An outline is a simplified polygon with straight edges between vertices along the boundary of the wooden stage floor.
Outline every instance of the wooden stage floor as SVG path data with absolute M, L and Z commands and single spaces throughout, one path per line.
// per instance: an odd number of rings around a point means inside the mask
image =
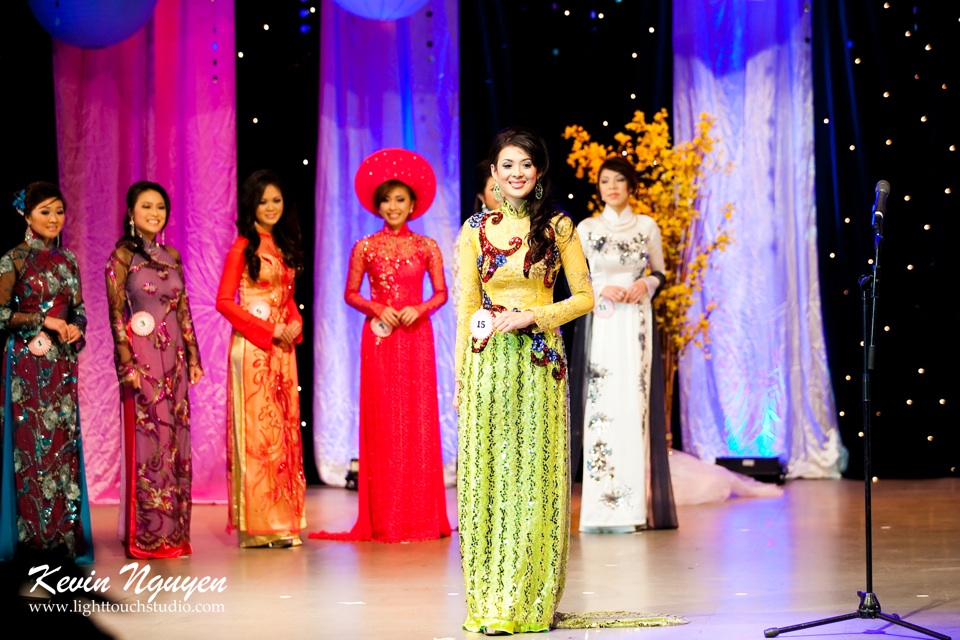
M 866 586 L 862 481 L 790 481 L 781 498 L 734 499 L 722 504 L 679 507 L 679 530 L 612 535 L 573 535 L 561 612 L 623 610 L 684 616 L 689 624 L 659 628 L 550 631 L 548 639 L 763 639 L 763 630 L 856 611 L 859 601 L 856 591 Z M 220 611 L 95 613 L 90 618 L 103 630 L 121 639 L 355 639 L 427 640 L 483 637 L 460 629 L 465 612 L 456 533 L 451 539 L 396 545 L 306 540 L 302 548 L 241 550 L 224 530 L 226 508 L 222 505 L 196 505 L 192 534 L 195 553 L 191 558 L 150 562 L 150 576 L 225 578 L 224 592 L 194 593 L 185 602 L 182 593 L 159 593 L 154 602 Z M 960 478 L 930 480 L 888 480 L 874 484 L 874 589 L 883 611 L 960 640 Z M 127 561 L 116 539 L 116 506 L 93 507 L 97 578 L 110 577 L 109 597 L 133 607 L 147 604 L 149 594 L 124 588 L 128 574 L 119 573 Z M 356 493 L 329 487 L 311 487 L 308 492 L 308 529 L 348 529 L 355 517 Z M 925 638 L 923 634 L 876 619 L 856 620 L 780 635 L 784 638 L 851 638 L 881 633 L 889 638 Z M 447 496 L 451 522 L 455 522 L 455 492 L 450 488 Z M 47 614 L 35 613 L 39 626 Z M 575 496 L 573 523 L 576 530 L 577 513 Z

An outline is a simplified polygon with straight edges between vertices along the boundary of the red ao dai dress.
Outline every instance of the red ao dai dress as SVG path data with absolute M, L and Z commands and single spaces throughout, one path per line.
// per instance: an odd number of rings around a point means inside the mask
M 228 476 L 231 526 L 238 529 L 240 547 L 255 547 L 289 541 L 293 546 L 302 544 L 298 533 L 306 526 L 304 506 L 306 482 L 304 477 L 297 373 L 294 348 L 273 342 L 273 331 L 277 323 L 303 322 L 294 299 L 295 270 L 286 264 L 271 235 L 261 233 L 257 254 L 262 262 L 258 282 L 251 279 L 244 255 L 248 240 L 239 237 L 228 253 L 217 296 L 217 308 L 230 322 L 234 329 L 229 359 L 228 384 Z
M 406 225 L 395 231 L 387 225 L 380 231 L 357 242 L 352 251 L 344 300 L 367 317 L 362 330 L 360 378 L 360 463 L 358 485 L 358 518 L 351 532 L 342 533 L 318 532 L 310 537 L 346 540 L 368 540 L 391 542 L 437 539 L 452 534 L 446 510 L 442 463 L 433 330 L 429 316 L 448 300 L 441 253 L 434 240 L 411 232 Z M 413 305 L 420 315 L 410 326 L 396 326 L 387 338 L 374 335 L 369 320 L 378 318 L 388 305 L 397 311 Z M 428 272 L 434 295 L 423 301 L 423 277 Z M 370 281 L 371 300 L 359 295 L 364 273 Z
M 190 384 L 189 366 L 200 366 L 199 351 L 189 307 L 180 255 L 173 249 L 144 239 L 145 256 L 123 246 L 113 251 L 106 265 L 106 281 L 118 376 L 122 379 L 133 367 L 139 375 L 140 389 L 121 386 L 123 413 L 123 474 L 121 486 L 120 534 L 127 556 L 135 558 L 167 558 L 190 554 L 191 478 L 190 410 L 188 392 Z

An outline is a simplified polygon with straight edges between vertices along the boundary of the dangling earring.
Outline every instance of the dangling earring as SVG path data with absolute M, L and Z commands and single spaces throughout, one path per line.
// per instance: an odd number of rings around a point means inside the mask
M 136 235 L 136 230 L 133 218 L 129 217 L 130 237 L 135 238 L 137 234 Z
M 496 201 L 502 202 L 503 196 L 501 188 L 498 181 L 496 181 L 493 190 L 493 194 Z
M 539 200 L 543 198 L 544 193 L 544 189 L 540 178 L 538 178 L 536 184 L 534 194 L 536 199 Z
M 25 232 L 25 240 L 28 242 L 34 239 L 35 237 L 30 226 L 28 225 Z

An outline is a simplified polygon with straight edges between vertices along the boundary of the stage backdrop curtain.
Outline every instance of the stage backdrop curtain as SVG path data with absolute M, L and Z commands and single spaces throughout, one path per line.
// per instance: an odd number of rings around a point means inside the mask
M 710 299 L 720 303 L 710 320 L 712 342 L 706 350 L 690 347 L 679 365 L 683 448 L 705 460 L 726 456 L 777 456 L 786 463 L 788 477 L 821 478 L 839 477 L 847 455 L 839 437 L 823 332 L 818 275 L 814 179 L 814 123 L 812 85 L 812 23 L 808 0 L 675 0 L 673 5 L 674 81 L 674 127 L 677 140 L 692 140 L 701 112 L 716 116 L 722 161 L 733 161 L 733 173 L 712 176 L 702 211 L 711 232 L 721 220 L 723 203 L 732 202 L 736 208 L 731 227 L 736 241 L 716 259 L 692 313 L 700 313 Z
M 362 315 L 345 304 L 343 297 L 351 248 L 357 240 L 382 228 L 384 222 L 361 207 L 353 190 L 355 173 L 363 158 L 382 147 L 403 147 L 424 156 L 437 174 L 438 194 L 428 213 L 409 224 L 413 231 L 434 238 L 442 250 L 447 288 L 452 285 L 451 269 L 455 237 L 460 223 L 460 175 L 458 23 L 457 0 L 434 0 L 408 18 L 387 22 L 368 20 L 344 11 L 331 0 L 322 0 L 318 169 L 316 193 L 316 250 L 314 268 L 316 339 L 314 346 L 314 439 L 317 468 L 324 483 L 343 486 L 350 459 L 358 456 L 359 355 Z M 455 313 L 449 302 L 432 316 L 435 338 L 443 456 L 448 484 L 454 477 L 456 446 L 456 419 L 452 408 Z M 365 279 L 362 294 L 370 295 Z
M 180 250 L 205 376 L 192 390 L 193 500 L 218 502 L 225 499 L 225 432 L 227 343 L 231 330 L 213 306 L 224 256 L 236 233 L 236 172 L 234 3 L 226 1 L 159 0 L 154 17 L 131 39 L 104 49 L 84 50 L 54 41 L 54 65 L 60 181 L 67 204 L 64 242 L 78 257 L 88 320 L 87 345 L 80 359 L 80 406 L 89 496 L 100 503 L 118 500 L 121 449 L 121 413 L 108 318 L 104 265 L 122 231 L 125 191 L 135 181 L 146 179 L 161 183 L 171 195 L 171 217 L 163 239 Z

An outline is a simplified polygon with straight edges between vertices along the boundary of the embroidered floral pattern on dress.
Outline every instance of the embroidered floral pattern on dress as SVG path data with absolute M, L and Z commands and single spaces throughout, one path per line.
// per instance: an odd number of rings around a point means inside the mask
M 642 277 L 646 271 L 650 256 L 647 247 L 649 237 L 639 232 L 628 239 L 617 238 L 611 241 L 606 234 L 597 234 L 593 232 L 588 232 L 585 239 L 585 243 L 595 254 L 608 256 L 612 254 L 616 256 L 622 265 L 632 264 L 634 271 L 634 280 Z
M 240 547 L 261 546 L 284 539 L 300 546 L 299 532 L 306 524 L 304 507 L 306 486 L 303 461 L 295 351 L 291 346 L 273 340 L 274 324 L 303 323 L 294 298 L 295 270 L 286 264 L 271 235 L 262 233 L 256 254 L 262 261 L 258 281 L 252 281 L 245 260 L 246 238 L 238 238 L 228 252 L 217 296 L 217 308 L 234 327 L 229 360 L 229 431 L 227 446 L 230 526 L 239 530 Z M 271 304 L 269 319 L 257 318 L 247 310 L 259 299 Z
M 592 434 L 593 442 L 585 450 L 585 464 L 591 481 L 604 484 L 600 494 L 600 504 L 612 510 L 616 509 L 622 505 L 632 508 L 633 489 L 616 480 L 614 467 L 611 459 L 613 451 L 604 433 L 614 424 L 614 420 L 598 408 L 602 395 L 604 383 L 611 375 L 610 371 L 593 362 L 588 365 L 587 380 L 588 418 L 586 422 L 587 431 Z
M 482 282 L 488 282 L 493 276 L 498 268 L 505 265 L 508 257 L 517 252 L 523 244 L 522 238 L 515 236 L 509 240 L 510 249 L 501 249 L 493 245 L 487 238 L 486 227 L 488 221 L 495 225 L 500 224 L 504 217 L 501 212 L 494 212 L 483 215 L 478 225 L 481 252 L 477 259 L 477 268 Z
M 534 331 L 528 327 L 519 332 L 530 336 L 532 340 L 531 362 L 537 366 L 546 367 L 553 363 L 557 365 L 551 372 L 551 374 L 555 380 L 561 380 L 565 377 L 567 368 L 565 358 L 556 350 L 547 346 L 543 333 Z
M 9 402 L 9 411 L 0 411 L 10 445 L 0 466 L 14 470 L 11 519 L 0 518 L 23 545 L 34 550 L 59 550 L 74 558 L 89 549 L 89 522 L 82 488 L 81 436 L 77 410 L 77 358 L 84 345 L 86 320 L 76 259 L 67 249 L 46 245 L 40 238 L 32 237 L 0 258 L 0 327 L 8 332 L 5 367 L 10 384 L 0 390 L 0 403 Z M 81 338 L 73 343 L 61 342 L 53 332 L 49 333 L 42 354 L 31 353 L 28 345 L 40 334 L 45 315 L 58 318 L 80 330 Z
M 144 240 L 145 256 L 126 247 L 116 248 L 106 265 L 107 290 L 117 372 L 122 382 L 134 370 L 140 379 L 140 389 L 129 389 L 123 400 L 126 408 L 124 420 L 125 440 L 136 440 L 136 447 L 125 446 L 124 457 L 127 473 L 122 491 L 123 541 L 128 556 L 139 558 L 164 558 L 190 553 L 191 476 L 190 422 L 188 390 L 190 367 L 200 368 L 200 356 L 184 285 L 184 276 L 179 257 L 166 247 Z M 137 327 L 137 321 L 150 317 L 149 327 Z

